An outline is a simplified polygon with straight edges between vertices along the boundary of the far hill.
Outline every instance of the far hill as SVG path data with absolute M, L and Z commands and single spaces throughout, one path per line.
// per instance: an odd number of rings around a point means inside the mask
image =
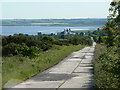
M 103 26 L 107 20 L 108 19 L 95 19 L 92 18 L 88 19 L 3 19 L 2 22 L 2 26 Z

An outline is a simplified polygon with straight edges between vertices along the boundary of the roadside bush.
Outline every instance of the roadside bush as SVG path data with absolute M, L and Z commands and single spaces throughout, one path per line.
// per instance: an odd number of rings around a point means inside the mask
M 70 41 L 66 39 L 62 39 L 54 41 L 54 43 L 53 44 L 62 46 L 63 45 L 67 45 L 67 47 L 70 43 Z
M 14 43 L 10 43 L 8 44 L 4 46 L 3 45 L 2 51 L 2 55 L 5 56 L 12 56 L 10 55 L 14 56 L 17 55 L 30 56 L 30 57 L 37 56 L 40 52 L 41 51 L 43 50 L 41 49 L 39 49 L 39 48 L 35 46 L 29 47 L 24 43 L 22 43 L 22 45 Z
M 22 46 L 22 48 L 20 50 L 20 54 L 22 54 L 24 56 L 28 56 L 32 57 L 37 56 L 39 55 L 40 51 L 43 51 L 37 47 L 34 46 L 30 47 L 29 47 L 23 43 Z
M 18 55 L 20 50 L 22 46 L 18 44 L 14 43 L 10 43 L 8 44 L 4 46 L 3 45 L 2 51 L 2 55 L 4 56 L 11 55 L 15 56 L 13 55 Z
M 93 39 L 96 43 L 98 40 L 98 36 L 93 35 Z
M 80 44 L 80 40 L 79 36 L 75 35 L 77 36 L 72 36 L 74 37 L 70 39 L 70 41 L 73 45 L 77 45 Z
M 93 41 L 90 39 L 87 40 L 87 45 L 92 46 L 93 45 Z
M 20 44 L 25 43 L 27 46 L 32 47 L 30 46 L 35 46 L 40 47 L 42 43 L 41 41 L 32 39 L 24 36 L 6 36 L 8 37 L 3 37 L 2 40 L 2 46 L 4 46 L 10 43 L 14 43 L 22 45 Z
M 44 41 L 47 42 L 51 43 L 55 41 L 55 38 L 50 36 L 44 35 L 46 36 L 43 36 L 41 40 L 44 42 Z
M 74 45 L 82 44 L 83 45 L 90 45 L 91 46 L 93 42 L 91 39 L 91 37 L 87 36 L 82 36 L 77 35 L 73 36 L 70 40 L 70 43 Z
M 120 77 L 119 79 L 120 75 L 119 69 L 120 67 L 120 60 L 119 56 L 120 54 L 119 52 L 115 52 L 119 49 L 116 47 L 112 47 L 106 48 L 103 46 L 97 45 L 96 51 L 95 54 L 94 69 L 96 84 L 97 88 L 120 88 L 120 83 L 119 83 L 120 81 Z
M 31 48 L 30 46 L 29 52 L 30 52 L 29 56 L 34 57 L 39 55 L 42 50 L 42 49 L 37 48 L 39 47 L 32 46 Z
M 69 46 L 71 44 L 76 45 L 80 44 L 85 45 L 92 45 L 92 41 L 90 37 L 89 36 L 85 36 L 75 35 L 72 37 L 70 38 L 72 39 L 63 39 L 58 40 L 53 37 L 45 35 L 39 40 L 35 40 L 23 35 L 16 35 L 14 36 L 6 36 L 2 38 L 3 54 L 3 56 L 11 55 L 15 56 L 13 55 L 18 55 L 20 54 L 24 56 L 37 56 L 39 52 L 43 50 L 43 51 L 50 50 L 48 49 L 52 48 L 53 45 L 62 45 L 60 46 L 64 45 Z
M 20 50 L 20 54 L 22 54 L 24 56 L 29 56 L 30 54 L 29 50 L 30 48 L 24 43 L 22 43 L 22 48 Z
M 44 52 L 45 51 L 49 49 L 52 48 L 52 44 L 51 43 L 43 42 L 42 46 L 41 44 L 41 48 Z

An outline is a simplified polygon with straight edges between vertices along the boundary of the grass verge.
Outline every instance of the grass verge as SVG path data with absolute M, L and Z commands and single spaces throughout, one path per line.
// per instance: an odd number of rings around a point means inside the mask
M 59 46 L 55 45 L 53 48 L 45 52 L 40 53 L 40 55 L 38 57 L 32 58 L 31 59 L 28 57 L 12 56 L 14 57 L 3 57 L 3 67 L 2 65 L 3 71 L 3 87 L 8 88 L 13 86 L 35 75 L 40 72 L 41 72 L 46 69 L 58 63 L 59 62 L 68 55 L 74 51 L 76 51 L 81 49 L 85 46 L 81 45 L 77 45 L 63 46 Z
M 0 56 L 0 90 L 2 89 L 2 60 Z

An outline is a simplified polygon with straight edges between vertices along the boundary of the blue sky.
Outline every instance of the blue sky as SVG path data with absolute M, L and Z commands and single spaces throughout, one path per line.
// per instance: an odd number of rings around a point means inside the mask
M 2 18 L 12 18 L 16 19 L 21 18 L 105 18 L 107 17 L 109 13 L 108 10 L 110 6 L 110 2 L 3 2 L 2 5 Z

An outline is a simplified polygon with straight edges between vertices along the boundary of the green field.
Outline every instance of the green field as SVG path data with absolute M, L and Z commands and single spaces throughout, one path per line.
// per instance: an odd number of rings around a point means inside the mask
M 33 58 L 17 56 L 7 57 L 3 57 L 3 85 L 4 83 L 3 87 L 11 87 L 31 77 L 40 72 L 41 72 L 46 69 L 58 63 L 59 62 L 68 55 L 73 52 L 81 49 L 86 46 L 80 45 L 75 45 L 63 46 L 59 46 L 55 45 L 54 47 L 45 52 L 43 52 L 37 57 Z
M 81 32 L 85 33 L 89 31 L 92 32 L 96 30 L 75 30 L 77 31 L 73 31 L 71 32 L 77 33 L 81 33 Z
M 62 25 L 67 24 L 69 23 L 31 23 L 31 25 L 56 25 L 57 24 L 58 25 Z

